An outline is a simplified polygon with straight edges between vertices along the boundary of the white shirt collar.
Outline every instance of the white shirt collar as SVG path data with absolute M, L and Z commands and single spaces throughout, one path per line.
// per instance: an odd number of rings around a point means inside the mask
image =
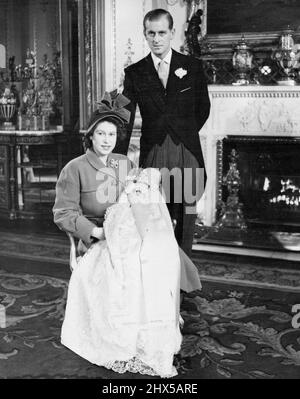
M 151 52 L 151 56 L 156 70 L 158 69 L 158 66 L 161 61 L 162 61 L 161 59 Z M 163 61 L 165 61 L 169 66 L 171 62 L 172 53 L 172 49 L 170 48 L 169 52 L 167 54 L 164 58 Z

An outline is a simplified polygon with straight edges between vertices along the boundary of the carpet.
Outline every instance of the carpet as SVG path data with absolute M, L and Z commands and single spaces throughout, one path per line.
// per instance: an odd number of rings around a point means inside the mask
M 279 260 L 263 258 L 258 258 L 243 256 L 238 256 L 222 254 L 206 253 L 194 253 L 193 260 L 197 267 L 200 278 L 209 281 L 213 281 L 231 284 L 236 283 L 240 285 L 251 286 L 255 287 L 285 290 L 300 294 L 300 266 L 298 262 L 291 262 L 283 260 Z
M 226 285 L 219 283 L 213 283 L 203 282 L 203 290 L 185 296 L 181 310 L 185 323 L 183 331 L 184 337 L 183 345 L 179 357 L 180 370 L 191 378 L 221 378 L 250 379 L 254 378 L 273 379 L 300 379 L 300 329 L 293 329 L 291 321 L 293 315 L 291 311 L 293 305 L 300 302 L 300 295 L 279 290 L 259 289 L 253 287 Z
M 268 378 L 273 379 L 300 378 L 300 329 L 293 329 L 291 323 L 292 316 L 291 309 L 293 305 L 300 302 L 300 293 L 250 287 L 216 282 L 203 281 L 203 290 L 185 295 L 182 306 L 182 314 L 184 321 L 182 349 L 176 357 L 175 362 L 179 374 L 176 379 L 194 378 L 199 379 L 263 379 Z M 56 273 L 55 268 L 45 264 L 36 264 L 31 267 L 29 261 L 22 270 L 22 261 L 16 262 L 16 266 L 0 260 L 0 303 L 6 307 L 6 328 L 0 328 L 0 378 L 79 379 L 125 379 L 146 378 L 139 375 L 128 373 L 121 375 L 91 364 L 73 353 L 60 344 L 59 338 L 67 294 L 68 278 L 62 272 Z
M 282 260 L 249 258 L 251 257 L 228 255 L 224 254 L 220 255 L 194 251 L 193 255 L 193 259 L 199 271 L 200 278 L 210 281 L 216 281 L 252 285 L 256 287 L 279 288 L 284 288 L 296 292 L 300 292 L 300 272 L 299 263 Z M 35 233 L 0 232 L 0 256 L 11 257 L 24 260 L 43 262 L 51 262 L 54 264 L 67 265 L 69 260 L 69 241 L 67 237 L 64 233 L 54 234 L 48 234 L 46 229 L 45 232 L 39 234 Z
M 69 258 L 69 241 L 66 234 L 62 233 L 58 235 L 52 234 L 47 234 L 47 232 L 39 233 L 27 233 L 25 232 L 21 233 L 5 231 L 1 231 L 0 234 L 1 238 L 0 243 L 0 255 L 5 256 L 14 256 L 15 258 L 26 259 L 36 261 L 42 261 L 66 264 Z
M 226 246 L 225 245 L 249 248 L 264 249 L 279 251 L 294 251 L 299 253 L 300 249 L 300 236 L 299 232 L 270 231 L 271 230 L 260 228 L 251 228 L 244 230 L 229 228 L 220 228 L 196 225 L 195 242 L 205 244 L 216 244 Z

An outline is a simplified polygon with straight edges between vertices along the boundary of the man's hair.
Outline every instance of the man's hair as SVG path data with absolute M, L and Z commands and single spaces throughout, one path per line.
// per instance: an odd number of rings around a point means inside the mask
M 159 20 L 160 18 L 165 16 L 167 19 L 169 23 L 169 29 L 172 30 L 173 28 L 174 23 L 172 15 L 166 10 L 158 8 L 150 11 L 145 15 L 143 22 L 144 32 L 146 31 L 146 22 L 148 21 Z

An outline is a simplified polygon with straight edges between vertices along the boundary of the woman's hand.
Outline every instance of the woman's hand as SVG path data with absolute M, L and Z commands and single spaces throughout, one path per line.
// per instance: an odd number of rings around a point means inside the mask
M 99 227 L 94 227 L 92 231 L 92 232 L 91 236 L 100 240 L 104 239 L 105 238 L 104 235 L 104 229 Z

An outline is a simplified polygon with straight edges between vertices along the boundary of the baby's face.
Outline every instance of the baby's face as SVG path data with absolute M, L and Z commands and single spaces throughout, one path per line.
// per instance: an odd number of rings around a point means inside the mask
M 141 172 L 137 178 L 137 182 L 143 184 L 145 184 L 149 186 L 157 186 L 160 184 L 160 180 L 161 176 L 159 171 L 157 169 L 151 168 L 146 168 Z

